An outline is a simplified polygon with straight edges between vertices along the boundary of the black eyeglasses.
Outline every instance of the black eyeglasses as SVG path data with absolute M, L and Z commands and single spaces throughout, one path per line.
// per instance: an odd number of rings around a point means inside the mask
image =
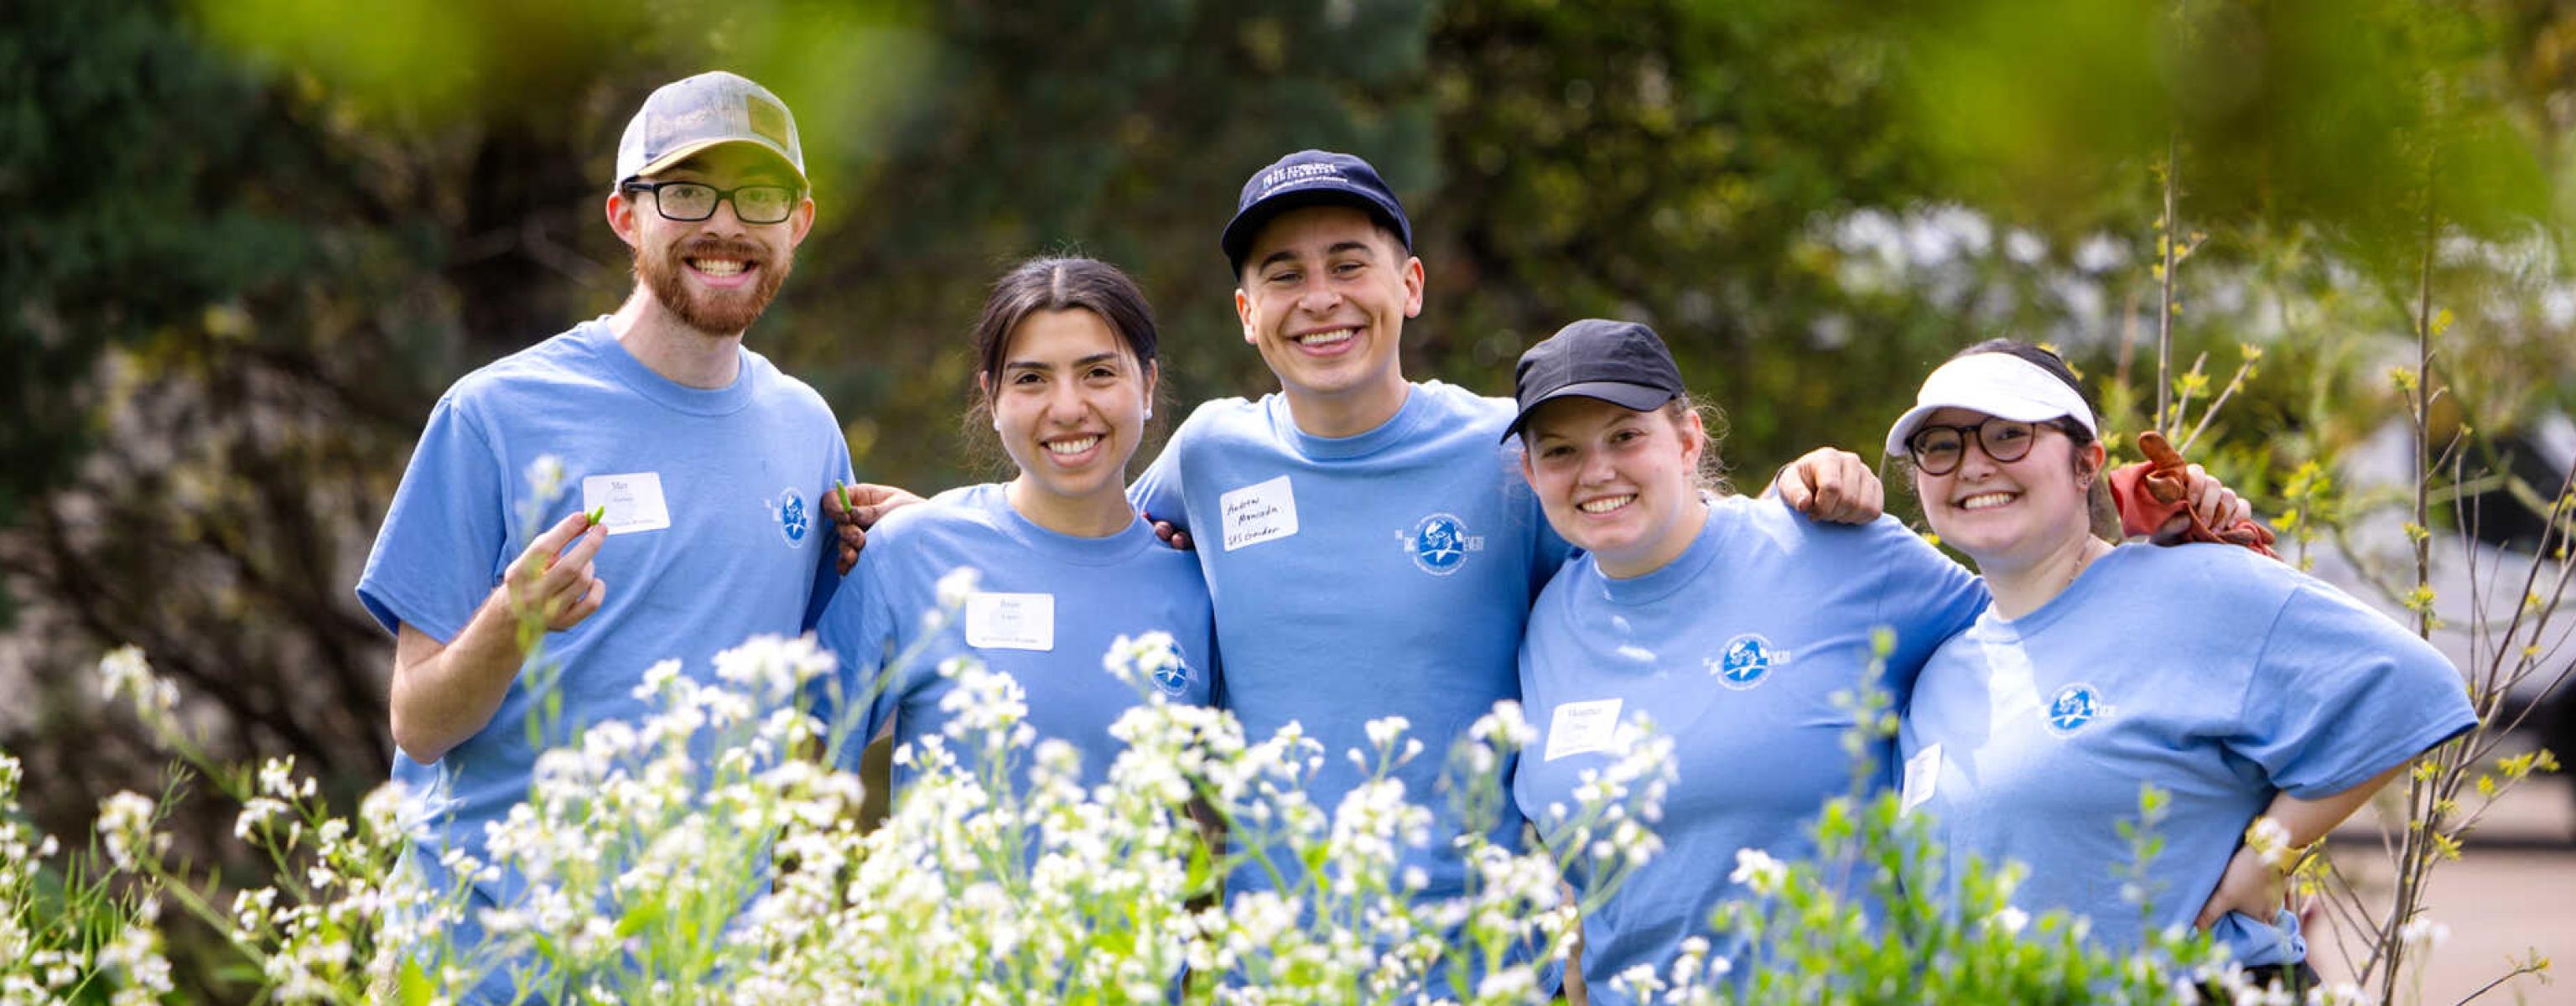
M 1978 423 L 1957 425 L 1923 425 L 1905 440 L 1915 465 L 1925 475 L 1945 475 L 1957 469 L 1963 459 L 1967 443 L 1973 438 L 1988 457 L 1999 463 L 2014 462 L 2027 455 L 2036 436 L 2037 426 L 2033 423 L 1990 417 Z
M 791 216 L 798 203 L 799 190 L 794 187 L 771 184 L 752 184 L 724 190 L 699 182 L 671 181 L 667 182 L 628 182 L 625 187 L 628 192 L 643 191 L 654 193 L 657 211 L 666 219 L 682 222 L 702 221 L 711 217 L 721 202 L 731 199 L 737 218 L 746 224 L 763 225 L 784 222 Z

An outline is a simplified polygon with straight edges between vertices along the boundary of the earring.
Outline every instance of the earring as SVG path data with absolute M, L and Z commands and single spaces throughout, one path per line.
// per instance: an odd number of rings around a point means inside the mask
M 1153 408 L 1149 402 L 1144 407 L 1141 419 L 1149 421 L 1153 418 Z

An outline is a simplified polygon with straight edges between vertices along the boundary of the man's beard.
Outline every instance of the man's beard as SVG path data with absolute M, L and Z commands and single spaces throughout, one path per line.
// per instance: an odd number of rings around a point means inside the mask
M 703 237 L 680 248 L 665 245 L 637 249 L 633 266 L 638 281 L 648 286 L 662 305 L 687 326 L 710 335 L 731 335 L 743 332 L 760 316 L 779 290 L 792 267 L 792 255 L 772 257 L 765 248 L 750 242 Z M 729 258 L 757 265 L 755 282 L 750 288 L 712 292 L 704 296 L 693 293 L 686 280 L 684 258 Z

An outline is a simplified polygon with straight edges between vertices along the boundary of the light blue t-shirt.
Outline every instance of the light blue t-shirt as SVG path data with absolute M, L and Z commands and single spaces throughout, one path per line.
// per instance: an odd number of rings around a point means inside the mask
M 665 659 L 681 660 L 685 675 L 713 683 L 712 656 L 755 635 L 801 633 L 837 583 L 831 530 L 813 505 L 834 481 L 851 477 L 846 445 L 827 405 L 815 392 L 746 348 L 734 383 L 719 389 L 693 389 L 662 378 L 625 351 L 601 317 L 482 368 L 459 380 L 433 408 L 356 589 L 363 604 L 390 632 L 405 623 L 442 642 L 453 642 L 534 532 L 605 502 L 612 532 L 596 555 L 595 573 L 606 585 L 603 607 L 576 627 L 546 635 L 544 659 L 560 666 L 561 719 L 546 744 L 566 744 L 586 725 L 613 719 L 641 721 L 651 706 L 631 693 L 649 667 Z M 405 818 L 418 837 L 410 857 L 435 892 L 452 889 L 438 858 L 444 847 L 484 856 L 484 827 L 527 798 L 537 751 L 528 744 L 525 724 L 540 698 L 521 676 L 486 727 L 428 767 L 397 754 L 392 775 L 409 789 Z M 528 478 L 530 465 L 545 454 L 563 464 L 562 495 L 539 508 Z M 515 900 L 518 879 L 478 883 L 474 909 Z
M 898 746 L 939 733 L 955 714 L 939 708 L 955 684 L 937 670 L 950 657 L 971 656 L 1014 679 L 1026 694 L 1028 722 L 1038 739 L 1062 739 L 1081 751 L 1085 783 L 1099 783 L 1124 745 L 1109 734 L 1110 725 L 1147 696 L 1104 669 L 1104 658 L 1117 638 L 1167 632 L 1179 650 L 1180 666 L 1153 676 L 1150 687 L 1174 703 L 1206 705 L 1218 673 L 1208 595 L 1194 557 L 1163 545 L 1142 519 L 1108 538 L 1075 537 L 1037 526 L 1010 506 L 1003 483 L 955 488 L 919 505 L 898 509 L 871 531 L 859 562 L 821 617 L 817 632 L 840 659 L 843 695 L 851 701 L 870 699 L 844 752 L 853 769 L 861 746 L 888 724 Z M 977 590 L 962 610 L 942 615 L 938 581 L 961 567 L 977 571 Z M 900 791 L 913 771 L 898 765 L 893 784 Z M 1028 766 L 1025 753 L 1014 774 L 1025 782 Z M 929 632 L 925 615 L 946 619 Z
M 2130 949 L 2144 941 L 2140 908 L 2122 898 L 2121 870 L 2134 860 L 2118 823 L 2138 819 L 2141 786 L 2151 784 L 2171 794 L 2169 816 L 2158 830 L 2166 844 L 2147 877 L 2155 928 L 2190 925 L 2216 886 L 2248 826 L 2280 791 L 2309 800 L 2348 790 L 2475 724 L 2459 673 L 2432 647 L 2320 581 L 2241 548 L 2221 545 L 2129 546 L 2102 556 L 2055 599 L 2015 620 L 1988 614 L 1937 652 L 1922 673 L 1901 732 L 1906 798 L 1948 848 L 1952 877 L 1972 854 L 1994 867 L 2013 859 L 2031 868 L 2013 903 L 2031 914 L 2061 907 L 2091 919 L 2091 937 L 2106 948 Z M 2286 912 L 2269 921 L 2231 913 L 2212 933 L 2248 966 L 2291 964 L 2305 955 L 2294 917 Z
M 1141 510 L 1190 529 L 1213 603 L 1226 669 L 1217 698 L 1257 740 L 1294 721 L 1324 745 L 1325 759 L 1309 794 L 1328 813 L 1364 776 L 1344 752 L 1373 750 L 1363 725 L 1382 717 L 1404 716 L 1424 753 L 1396 771 L 1410 801 L 1436 813 L 1431 849 L 1408 851 L 1405 864 L 1427 871 L 1426 897 L 1452 897 L 1464 890 L 1464 870 L 1448 841 L 1461 827 L 1437 781 L 1450 746 L 1498 701 L 1519 696 L 1514 661 L 1531 599 L 1566 554 L 1518 472 L 1516 448 L 1499 445 L 1516 406 L 1437 382 L 1414 383 L 1399 413 L 1375 429 L 1347 438 L 1313 437 L 1296 428 L 1284 396 L 1211 401 L 1194 412 L 1130 493 Z M 1268 888 L 1267 872 L 1237 871 L 1231 890 Z M 1500 821 L 1492 838 L 1516 847 L 1520 820 Z
M 1521 756 L 1514 787 L 1516 801 L 1552 848 L 1588 846 L 1571 828 L 1583 773 L 1608 766 L 1616 729 L 1643 713 L 1659 735 L 1672 738 L 1676 778 L 1655 828 L 1665 847 L 1584 918 L 1584 971 L 1595 1002 L 1620 1003 L 1609 979 L 1640 963 L 1666 976 L 1684 938 L 1706 936 L 1715 955 L 1740 959 L 1740 947 L 1708 927 L 1715 907 L 1740 893 L 1730 879 L 1739 849 L 1758 849 L 1784 861 L 1813 855 L 1812 820 L 1828 798 L 1852 792 L 1856 771 L 1878 786 L 1888 782 L 1892 738 L 1858 767 L 1842 745 L 1856 718 L 1835 693 L 1856 694 L 1871 669 L 1874 629 L 1891 629 L 1894 645 L 1873 681 L 1901 703 L 1923 663 L 1940 643 L 1965 628 L 1988 601 L 1982 582 L 1889 516 L 1859 526 L 1816 523 L 1774 499 L 1712 498 L 1706 527 L 1683 554 L 1657 571 L 1625 580 L 1606 577 L 1590 555 L 1576 555 L 1542 594 L 1532 613 L 1519 665 L 1526 715 L 1539 736 Z M 1582 890 L 1593 882 L 1590 855 L 1578 855 L 1569 881 Z

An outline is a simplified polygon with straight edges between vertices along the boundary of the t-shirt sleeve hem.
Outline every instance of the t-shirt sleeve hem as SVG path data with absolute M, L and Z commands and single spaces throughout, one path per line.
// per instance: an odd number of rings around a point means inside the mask
M 447 618 L 423 613 L 426 606 L 399 596 L 382 582 L 366 581 L 359 584 L 356 591 L 363 606 L 389 634 L 398 635 L 401 625 L 410 625 L 444 646 L 461 634 L 464 620 Z
M 2393 767 L 2403 764 L 2475 727 L 2477 723 L 2476 715 L 2464 712 L 2458 717 L 2443 720 L 2415 732 L 2389 749 L 2399 753 L 2395 756 L 2374 758 L 2364 762 L 2361 768 L 2329 777 L 2321 782 L 2282 786 L 2282 791 L 2301 800 L 2316 800 L 2335 795 L 2367 782 Z

